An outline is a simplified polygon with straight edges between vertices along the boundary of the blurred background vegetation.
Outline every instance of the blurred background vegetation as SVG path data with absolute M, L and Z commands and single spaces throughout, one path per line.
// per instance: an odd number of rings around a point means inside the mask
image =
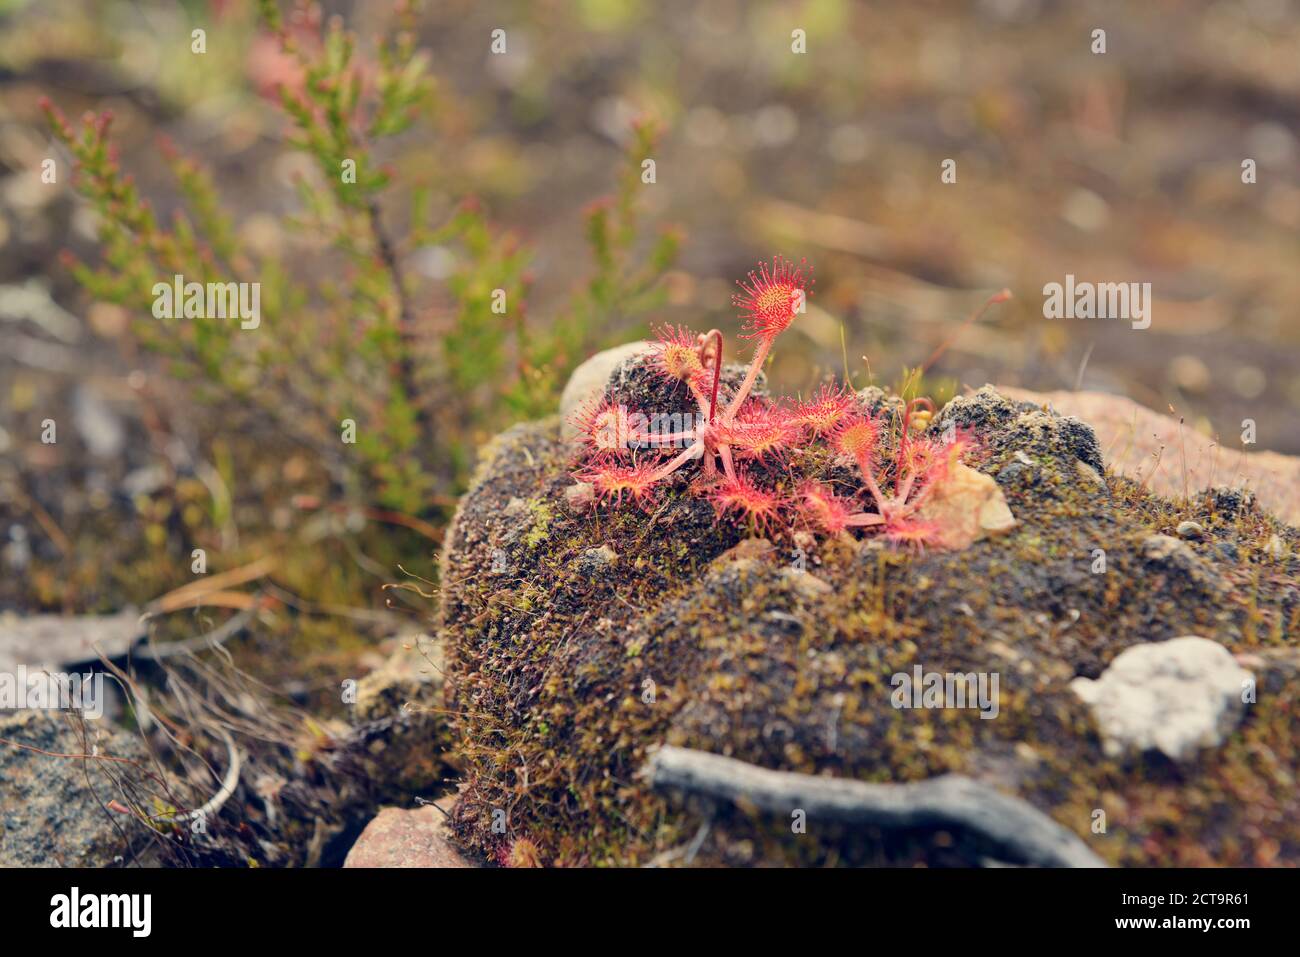
M 352 59 L 363 102 L 395 93 L 415 114 L 365 140 L 370 186 L 402 278 L 393 279 L 367 205 L 332 189 L 324 172 L 354 145 L 319 141 L 300 150 L 277 88 L 303 88 L 303 72 L 258 22 L 253 0 L 0 0 L 0 609 L 92 612 L 145 603 L 192 580 L 191 550 L 205 548 L 211 573 L 277 559 L 252 585 L 267 604 L 249 641 L 260 671 L 298 698 L 325 694 L 365 661 L 399 614 L 427 615 L 427 602 L 383 584 L 433 576 L 437 543 L 479 443 L 515 418 L 546 413 L 570 368 L 597 348 L 646 334 L 651 321 L 736 330 L 729 298 L 735 279 L 773 251 L 813 261 L 818 279 L 808 314 L 785 339 L 769 375 L 786 392 L 806 390 L 829 372 L 888 386 L 925 360 L 992 291 L 1007 285 L 1017 298 L 961 333 L 924 382 L 936 400 L 984 383 L 1121 392 L 1235 444 L 1243 417 L 1257 420 L 1260 447 L 1300 453 L 1300 4 L 1283 0 L 1121 4 L 1007 0 L 884 3 L 597 0 L 554 2 L 325 3 L 321 24 L 284 20 L 299 49 L 339 65 L 324 36 L 334 16 L 357 37 Z M 99 280 L 58 256 L 102 266 L 117 196 L 79 196 L 68 176 L 72 156 L 41 113 L 42 95 L 71 119 L 111 109 L 118 164 L 174 243 L 186 244 L 177 209 L 202 227 L 205 190 L 185 181 L 208 169 L 217 229 L 198 230 L 230 253 L 207 263 L 200 243 L 174 253 L 196 269 L 265 283 L 263 332 L 277 335 L 272 353 L 232 356 L 203 371 L 219 345 L 200 341 L 191 379 L 168 349 L 197 330 L 163 336 L 132 285 L 112 286 L 144 261 L 125 252 Z M 1117 322 L 1042 319 L 1042 286 L 1070 274 L 1092 281 L 1152 282 L 1156 302 L 1148 331 Z M 162 626 L 189 635 L 246 601 L 230 592 Z M 337 445 L 338 418 L 357 408 L 358 449 Z M 418 50 L 429 83 L 400 87 Z M 40 182 L 44 158 L 58 159 L 58 184 Z M 507 314 L 490 311 L 492 289 L 508 289 Z M 1258 184 L 1241 183 L 1242 159 L 1258 162 Z M 161 269 L 168 246 L 135 238 L 147 250 Z M 59 423 L 58 444 L 39 441 L 44 419 Z M 1095 28 L 1107 30 L 1107 53 L 1090 52 Z M 206 30 L 206 54 L 191 53 L 193 29 Z M 957 160 L 957 183 L 939 180 L 946 158 Z M 495 29 L 506 31 L 507 53 L 490 54 Z M 794 29 L 806 31 L 807 53 L 790 51 Z M 639 178 L 645 157 L 655 159 L 655 183 Z

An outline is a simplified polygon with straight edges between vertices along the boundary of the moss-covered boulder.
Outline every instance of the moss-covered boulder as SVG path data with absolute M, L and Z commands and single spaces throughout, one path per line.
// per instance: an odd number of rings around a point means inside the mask
M 688 491 L 689 477 L 677 474 L 652 508 L 588 506 L 572 495 L 572 453 L 557 419 L 517 426 L 488 444 L 450 532 L 443 560 L 442 628 L 464 777 L 453 828 L 459 840 L 497 860 L 537 859 L 546 864 L 967 864 L 1009 857 L 977 830 L 924 821 L 907 826 L 845 823 L 747 801 L 655 790 L 642 770 L 660 744 L 695 749 L 769 769 L 877 783 L 922 782 L 951 772 L 1027 802 L 1111 864 L 1300 864 L 1300 742 L 1296 734 L 1298 533 L 1258 510 L 1247 496 L 1210 493 L 1176 505 L 1108 474 L 1089 426 L 985 389 L 950 402 L 927 426 L 973 428 L 981 450 L 969 464 L 996 481 L 1016 521 L 1013 528 L 959 551 L 900 551 L 868 537 L 754 539 Z M 1195 634 L 1226 646 L 1258 678 L 1240 723 L 1221 744 L 1177 765 L 1157 753 L 1108 757 L 1088 707 L 1069 686 L 1076 677 L 1096 678 L 1125 647 Z M 986 706 L 932 707 L 905 688 L 930 675 L 968 675 L 997 692 Z M 631 357 L 611 374 L 611 393 L 641 401 L 657 386 Z M 1151 542 L 1194 520 L 1204 535 L 1173 552 Z M 898 405 L 876 389 L 862 399 L 883 409 Z

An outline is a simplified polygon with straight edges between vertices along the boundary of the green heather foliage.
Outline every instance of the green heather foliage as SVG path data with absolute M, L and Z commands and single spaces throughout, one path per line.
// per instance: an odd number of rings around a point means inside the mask
M 328 241 L 319 262 L 288 261 L 240 248 L 235 224 L 209 170 L 166 143 L 162 146 L 185 205 L 163 224 L 118 162 L 110 137 L 111 114 L 89 115 L 76 130 L 52 104 L 44 104 L 51 127 L 77 161 L 76 187 L 98 212 L 101 261 L 93 266 L 66 256 L 71 270 L 92 297 L 131 309 L 134 335 L 168 358 L 176 375 L 193 381 L 200 397 L 239 402 L 263 415 L 287 436 L 314 450 L 349 496 L 418 514 L 457 490 L 467 471 L 475 434 L 548 411 L 570 370 L 606 337 L 660 303 L 659 280 L 677 256 L 678 237 L 668 229 L 643 248 L 637 213 L 640 161 L 652 151 L 657 129 L 647 123 L 633 129 L 615 196 L 586 211 L 592 270 L 561 311 L 544 323 L 526 323 L 530 249 L 493 227 L 478 202 L 467 199 L 449 215 L 434 212 L 428 189 L 397 190 L 381 158 L 399 150 L 395 139 L 436 107 L 435 85 L 415 44 L 411 4 L 399 4 L 395 35 L 379 39 L 368 57 L 336 17 L 324 23 L 316 7 L 299 3 L 290 19 L 268 0 L 259 3 L 262 26 L 301 67 L 303 80 L 280 88 L 280 104 L 291 128 L 289 143 L 314 159 L 314 173 L 297 178 L 300 212 L 288 225 Z M 262 323 L 255 331 L 220 318 L 155 319 L 153 286 L 178 274 L 187 282 L 260 282 Z M 432 244 L 452 250 L 456 264 L 441 296 L 402 267 L 407 253 Z M 403 235 L 390 226 L 395 208 L 410 210 Z M 341 442 L 341 422 L 356 421 L 355 445 Z M 504 290 L 506 312 L 492 310 Z

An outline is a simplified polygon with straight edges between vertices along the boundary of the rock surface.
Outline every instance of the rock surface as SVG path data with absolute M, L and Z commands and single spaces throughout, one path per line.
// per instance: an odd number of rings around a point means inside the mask
M 434 706 L 440 701 L 443 665 L 441 647 L 427 636 L 419 635 L 406 639 L 376 668 L 357 683 L 354 707 L 354 721 L 372 722 L 409 714 Z
M 366 827 L 348 854 L 343 866 L 347 868 L 468 868 L 478 866 L 465 857 L 451 841 L 446 823 L 447 807 L 427 805 L 412 809 L 390 807 L 382 809 Z
M 1107 455 L 1110 467 L 1117 473 L 1147 483 L 1157 494 L 1173 497 L 1219 485 L 1228 486 L 1247 485 L 1257 494 L 1262 505 L 1287 523 L 1300 526 L 1300 457 L 1265 451 L 1243 451 L 1235 440 L 1225 437 L 1223 446 L 1169 416 L 1151 410 L 1123 396 L 1092 392 L 1057 392 L 1039 393 L 1007 387 L 1001 391 L 1013 398 L 1051 407 L 1063 415 L 1075 416 L 1090 423 Z
M 108 810 L 107 805 L 122 794 L 113 779 L 136 774 L 131 765 L 94 759 L 57 756 L 96 753 L 102 756 L 140 761 L 147 759 L 136 737 L 127 732 L 113 729 L 107 721 L 86 721 L 87 740 L 82 739 L 65 713 L 27 710 L 0 719 L 0 774 L 0 867 L 106 867 L 122 861 L 129 852 L 125 835 L 141 836 L 130 816 Z
M 1002 492 L 993 478 L 958 462 L 926 500 L 917 514 L 919 519 L 937 524 L 942 529 L 936 543 L 940 547 L 953 550 L 963 549 L 984 538 L 1009 531 L 1017 524 Z
M 48 614 L 21 617 L 8 613 L 0 614 L 0 671 L 12 672 L 18 664 L 55 670 L 82 663 L 98 661 L 101 654 L 111 659 L 124 654 L 144 636 L 144 629 L 140 622 L 140 612 L 134 608 L 127 608 L 115 614 L 98 616 L 67 616 Z
M 1099 679 L 1076 678 L 1069 687 L 1091 708 L 1101 730 L 1108 755 L 1119 755 L 1129 751 L 1157 750 L 1175 761 L 1190 761 L 1201 749 L 1218 746 L 1240 721 L 1244 709 L 1243 696 L 1253 678 L 1222 645 L 1197 636 L 1185 636 L 1163 642 L 1133 646 L 1118 655 Z

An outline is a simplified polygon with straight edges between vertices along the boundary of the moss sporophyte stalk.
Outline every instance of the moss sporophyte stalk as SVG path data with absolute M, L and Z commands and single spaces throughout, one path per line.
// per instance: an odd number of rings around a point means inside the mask
M 783 398 L 772 401 L 753 394 L 755 383 L 778 337 L 802 314 L 813 283 L 811 266 L 777 257 L 749 273 L 733 300 L 745 323 L 743 338 L 754 340 L 754 350 L 742 380 L 730 390 L 722 380 L 724 335 L 716 328 L 698 336 L 682 326 L 662 328 L 653 344 L 650 367 L 660 379 L 685 385 L 698 409 L 694 414 L 653 415 L 602 394 L 572 417 L 582 445 L 573 477 L 591 487 L 596 501 L 605 506 L 652 505 L 665 481 L 688 465 L 699 462 L 689 492 L 709 499 L 719 516 L 747 523 L 755 532 L 772 535 L 803 529 L 832 536 L 856 530 L 883 535 L 892 543 L 923 547 L 943 540 L 940 524 L 917 515 L 929 496 L 975 447 L 970 433 L 951 431 L 939 437 L 922 434 L 916 424 L 935 409 L 928 398 L 913 398 L 896 413 L 872 412 L 847 385 L 826 385 L 806 400 Z

